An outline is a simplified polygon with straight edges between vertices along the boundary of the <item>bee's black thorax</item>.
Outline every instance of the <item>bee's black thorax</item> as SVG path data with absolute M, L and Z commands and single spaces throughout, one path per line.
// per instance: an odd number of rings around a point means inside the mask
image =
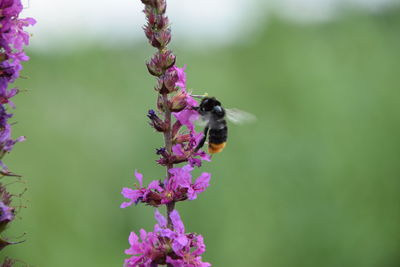
M 221 105 L 219 101 L 214 98 L 209 98 L 207 97 L 202 100 L 199 107 L 198 108 L 199 113 L 203 116 L 210 120 L 214 120 L 214 121 L 223 119 L 225 116 L 225 111 Z

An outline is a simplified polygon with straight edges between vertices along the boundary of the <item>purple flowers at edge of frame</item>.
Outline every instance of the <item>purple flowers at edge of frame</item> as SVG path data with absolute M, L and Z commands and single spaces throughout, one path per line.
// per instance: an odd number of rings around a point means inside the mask
M 14 104 L 10 99 L 20 91 L 15 88 L 10 89 L 9 85 L 17 79 L 22 68 L 21 62 L 30 59 L 24 52 L 23 47 L 29 44 L 30 34 L 23 30 L 26 26 L 35 25 L 36 21 L 32 18 L 28 18 L 20 19 L 19 15 L 23 8 L 22 4 L 20 0 L 2 0 L 0 3 L 0 62 L 0 144 L 0 166 L 3 175 L 7 175 L 8 171 L 7 166 L 1 161 L 5 154 L 11 151 L 15 143 L 24 141 L 25 137 L 20 137 L 13 139 L 11 135 L 11 125 L 8 120 L 13 116 L 7 110 L 6 105 L 12 108 L 16 108 Z

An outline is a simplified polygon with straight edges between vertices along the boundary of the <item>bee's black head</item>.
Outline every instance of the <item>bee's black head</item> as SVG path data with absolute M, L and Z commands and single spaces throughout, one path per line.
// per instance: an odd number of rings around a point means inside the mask
M 221 103 L 213 97 L 205 97 L 201 102 L 199 108 L 199 112 L 201 115 L 205 115 L 207 113 L 211 113 L 218 118 L 222 118 L 225 116 L 225 112 L 221 105 Z

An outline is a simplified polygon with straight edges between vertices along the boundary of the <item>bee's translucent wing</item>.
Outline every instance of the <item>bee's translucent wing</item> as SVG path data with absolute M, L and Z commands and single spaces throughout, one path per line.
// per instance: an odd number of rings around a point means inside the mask
M 225 109 L 227 119 L 236 124 L 254 123 L 257 119 L 256 116 L 250 113 L 234 108 L 230 109 Z

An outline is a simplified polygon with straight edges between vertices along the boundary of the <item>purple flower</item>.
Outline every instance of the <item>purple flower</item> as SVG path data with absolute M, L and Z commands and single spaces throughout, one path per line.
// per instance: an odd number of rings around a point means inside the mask
M 29 39 L 30 35 L 23 28 L 34 24 L 37 22 L 31 18 L 20 19 L 19 14 L 23 8 L 20 0 L 3 0 L 0 4 L 1 15 L 0 22 L 1 27 L 0 30 L 0 47 L 4 48 L 3 60 L 0 60 L 3 64 L 5 60 L 7 64 L 1 66 L 1 73 L 3 73 L 6 68 L 10 67 L 14 69 L 13 75 L 9 76 L 9 82 L 13 82 L 19 75 L 19 72 L 22 68 L 20 61 L 25 61 L 29 59 L 23 51 L 23 46 L 29 44 Z
M 154 232 L 146 232 L 144 229 L 140 230 L 140 241 L 138 236 L 132 232 L 129 238 L 130 248 L 125 251 L 126 255 L 131 255 L 131 258 L 125 260 L 125 267 L 151 267 L 160 265 L 164 265 L 168 263 L 174 266 L 195 267 L 201 266 L 206 267 L 211 266 L 211 264 L 203 262 L 201 256 L 205 251 L 204 241 L 202 236 L 191 233 L 185 233 L 185 228 L 177 210 L 171 212 L 170 217 L 173 224 L 173 230 L 167 228 L 167 219 L 156 210 L 155 217 L 158 223 L 154 227 Z
M 211 178 L 211 174 L 204 172 L 197 178 L 195 183 L 192 183 L 192 177 L 191 172 L 193 171 L 193 167 L 191 165 L 187 165 L 180 168 L 175 168 L 168 170 L 172 174 L 171 181 L 172 187 L 176 189 L 179 188 L 183 188 L 187 189 L 187 196 L 189 200 L 193 200 L 197 198 L 197 195 L 205 190 L 209 186 L 209 182 Z
M 185 109 L 177 113 L 174 113 L 175 118 L 180 121 L 180 123 L 188 128 L 189 130 L 194 131 L 194 123 L 199 117 L 199 115 L 197 111 L 193 109 L 187 108 L 185 108 Z
M 0 201 L 0 230 L 4 226 L 10 222 L 14 219 L 14 208 L 7 206 L 4 202 Z
M 173 168 L 168 171 L 171 175 L 170 179 L 166 179 L 163 184 L 159 180 L 155 180 L 150 183 L 147 188 L 143 186 L 142 181 L 143 177 L 141 173 L 135 172 L 136 179 L 139 181 L 139 185 L 134 185 L 135 189 L 127 188 L 123 188 L 121 194 L 126 198 L 130 200 L 122 203 L 120 207 L 124 208 L 140 202 L 157 207 L 163 204 L 169 204 L 167 203 L 182 201 L 187 199 L 192 200 L 196 199 L 198 194 L 204 191 L 208 187 L 211 176 L 209 173 L 202 173 L 193 184 L 191 172 L 193 171 L 193 167 L 189 164 L 179 168 Z
M 172 67 L 176 72 L 178 76 L 178 81 L 176 82 L 176 86 L 179 86 L 182 91 L 186 92 L 186 72 L 185 74 L 186 65 L 182 68 L 181 68 L 174 66 Z
M 124 188 L 123 187 L 121 194 L 126 198 L 130 199 L 130 201 L 128 202 L 123 202 L 120 207 L 125 208 L 133 204 L 133 203 L 137 204 L 142 197 L 143 199 L 143 197 L 147 190 L 142 186 L 143 175 L 135 170 L 135 176 L 139 183 L 139 187 L 135 183 L 134 186 L 138 189 Z
M 211 156 L 205 152 L 200 150 L 196 151 L 197 146 L 202 138 L 203 138 L 203 133 L 197 133 L 193 131 L 188 135 L 189 137 L 188 142 L 185 144 L 177 144 L 172 147 L 172 152 L 177 156 L 186 158 L 190 165 L 199 167 L 202 165 L 202 161 L 211 161 Z

